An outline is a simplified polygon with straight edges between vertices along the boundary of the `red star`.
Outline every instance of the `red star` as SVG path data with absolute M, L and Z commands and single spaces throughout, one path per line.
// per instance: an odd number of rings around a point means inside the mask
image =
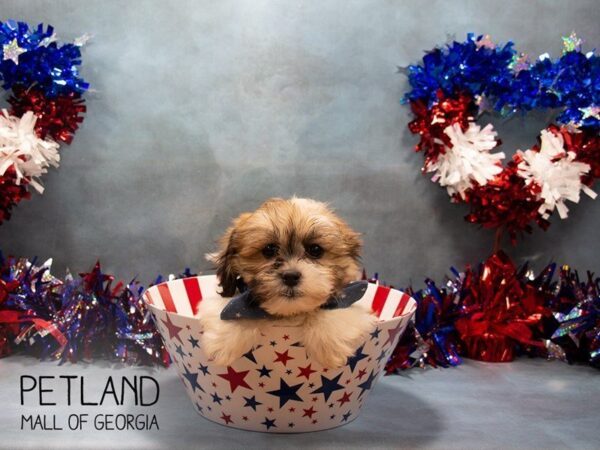
M 294 407 L 290 407 L 292 408 L 289 408 L 289 412 L 295 412 L 295 408 Z
M 298 368 L 300 372 L 299 373 L 297 376 L 299 377 L 304 376 L 308 380 L 311 374 L 316 372 L 316 370 L 314 370 L 311 368 L 311 364 L 310 364 L 306 367 L 300 367 Z
M 216 387 L 216 383 L 213 382 L 211 383 L 213 387 Z
M 249 370 L 245 371 L 236 372 L 231 366 L 227 366 L 227 374 L 218 374 L 218 376 L 226 380 L 230 383 L 230 388 L 232 393 L 240 386 L 246 388 L 251 389 L 249 385 L 245 382 L 244 378 L 249 372 Z
M 362 379 L 362 377 L 366 375 L 366 370 L 362 369 L 360 369 L 357 376 L 354 378 Z
M 268 410 L 268 412 L 273 412 L 273 408 L 269 407 Z
M 273 361 L 276 362 L 282 362 L 284 366 L 287 366 L 287 362 L 295 358 L 288 356 L 288 350 L 284 351 L 286 352 L 280 353 L 276 351 L 274 352 L 277 354 L 277 358 Z
M 245 422 L 246 420 L 247 422 L 248 418 L 247 416 L 243 416 L 242 418 Z
M 312 405 L 309 409 L 303 409 L 304 413 L 302 417 L 309 417 L 309 419 L 312 419 L 312 415 L 316 413 L 317 411 L 313 409 Z
M 283 335 L 283 339 L 285 340 L 289 340 L 290 336 L 289 338 L 289 335 L 285 334 L 287 335 Z
M 316 402 L 318 400 L 317 397 L 313 397 L 312 400 L 314 402 Z
M 179 333 L 183 328 L 184 327 L 179 327 L 175 325 L 171 322 L 170 317 L 171 316 L 167 315 L 167 320 L 165 321 L 161 319 L 161 321 L 165 326 L 167 329 L 169 335 L 169 339 L 173 339 L 174 337 L 179 340 L 182 345 L 183 343 L 179 335 Z
M 231 415 L 227 415 L 224 413 L 223 412 L 221 417 L 220 417 L 226 424 L 233 423 L 233 421 L 231 419 Z
M 403 325 L 401 320 L 398 325 L 394 328 L 390 330 L 387 330 L 389 334 L 388 338 L 384 343 L 382 347 L 385 347 L 388 342 L 393 343 L 396 337 L 399 333 L 401 331 L 402 325 Z
M 347 379 L 345 383 L 346 384 L 350 384 L 351 380 L 349 379 Z
M 312 421 L 312 424 L 316 424 L 317 422 L 316 418 L 315 420 L 314 418 Z
M 350 401 L 350 398 L 351 394 L 344 392 L 343 396 L 339 399 L 336 401 L 340 402 L 340 406 L 341 406 L 345 403 Z
M 258 386 L 261 387 L 265 387 L 265 383 L 262 382 L 262 380 L 259 384 L 258 382 Z

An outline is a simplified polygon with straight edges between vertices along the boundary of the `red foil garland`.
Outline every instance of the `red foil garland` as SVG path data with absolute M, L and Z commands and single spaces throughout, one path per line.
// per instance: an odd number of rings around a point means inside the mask
M 455 324 L 459 337 L 465 345 L 465 354 L 470 358 L 491 362 L 505 362 L 514 360 L 516 344 L 544 349 L 541 333 L 535 333 L 543 316 L 549 316 L 550 312 L 544 305 L 544 298 L 534 290 L 523 285 L 513 262 L 502 252 L 498 252 L 485 261 L 478 272 L 467 270 L 462 289 L 462 303 L 463 317 L 456 320 Z
M 21 200 L 30 198 L 30 194 L 27 189 L 27 183 L 25 179 L 20 180 L 20 184 L 16 184 L 16 175 L 13 167 L 10 167 L 0 178 L 0 225 L 11 217 L 11 211 Z
M 42 91 L 33 88 L 27 89 L 20 85 L 13 87 L 13 96 L 8 101 L 12 107 L 10 113 L 17 116 L 21 116 L 28 111 L 32 111 L 37 117 L 35 129 L 39 137 L 43 139 L 50 137 L 56 141 L 70 144 L 79 125 L 83 120 L 83 115 L 87 110 L 81 95 L 73 93 L 52 98 L 47 98 Z

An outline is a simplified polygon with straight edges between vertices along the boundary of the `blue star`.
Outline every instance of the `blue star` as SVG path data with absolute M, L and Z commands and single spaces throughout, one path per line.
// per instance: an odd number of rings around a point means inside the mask
M 347 422 L 349 417 L 351 416 L 351 411 L 349 411 L 345 414 L 343 414 L 342 422 Z
M 267 430 L 268 430 L 272 427 L 277 427 L 275 424 L 276 419 L 269 419 L 266 417 L 265 416 L 265 421 L 261 423 L 261 424 L 265 425 Z
M 386 352 L 387 351 L 383 350 L 382 351 L 378 358 L 377 357 L 377 361 L 378 363 L 385 358 L 386 354 Z
M 270 345 L 274 347 L 275 345 L 276 347 L 276 341 L 270 341 Z
M 376 330 L 371 333 L 370 332 L 370 336 L 372 337 L 372 339 L 378 338 L 381 331 L 381 330 L 382 329 L 376 328 Z
M 194 348 L 199 348 L 199 344 L 198 346 L 199 340 L 194 338 L 191 334 L 188 340 L 191 344 L 193 349 Z
M 287 369 L 286 372 L 286 374 L 291 375 L 292 374 L 292 370 L 291 369 Z
M 311 393 L 314 394 L 319 393 L 323 393 L 326 402 L 332 393 L 337 390 L 344 389 L 338 382 L 342 375 L 340 372 L 335 378 L 329 379 L 321 375 L 321 380 L 322 386 Z
M 251 361 L 256 364 L 257 363 L 254 355 L 253 354 L 253 350 L 255 349 L 251 349 L 251 350 L 244 354 L 243 356 L 250 360 Z
M 223 399 L 219 397 L 217 393 L 215 392 L 216 393 L 212 394 L 211 395 L 213 399 L 213 403 L 218 403 L 220 406 Z
M 376 376 L 373 371 L 372 371 L 367 380 L 359 385 L 357 387 L 361 388 L 361 392 L 359 395 L 360 398 L 366 390 L 370 390 L 372 388 L 372 384 Z
M 303 383 L 301 383 L 296 385 L 290 386 L 282 379 L 280 379 L 280 389 L 272 391 L 268 391 L 269 394 L 279 397 L 280 403 L 280 408 L 282 408 L 289 400 L 299 401 L 303 400 L 298 396 L 297 391 L 302 387 Z
M 246 407 L 251 407 L 255 412 L 256 410 L 256 406 L 263 404 L 259 402 L 255 399 L 255 396 L 253 396 L 248 398 L 247 397 L 243 397 L 246 402 L 247 403 L 243 406 Z
M 210 374 L 209 369 L 208 371 L 208 366 L 203 366 L 205 365 L 200 364 L 199 369 L 204 375 L 206 375 Z
M 182 358 L 183 360 L 185 357 L 185 353 L 181 345 L 177 344 L 176 347 L 176 353 L 178 353 Z
M 271 373 L 272 369 L 267 369 L 265 365 L 262 365 L 264 366 L 260 369 L 255 369 L 260 372 L 260 377 L 261 377 L 265 376 L 270 378 L 270 371 Z
M 368 355 L 363 353 L 362 354 L 363 347 L 364 349 L 364 344 L 359 348 L 358 348 L 354 355 L 348 358 L 347 360 L 347 364 L 351 368 L 351 374 L 354 370 L 359 361 L 368 357 Z
M 193 373 L 188 371 L 187 367 L 184 366 L 185 373 L 183 375 L 187 380 L 190 383 L 190 387 L 192 387 L 194 393 L 197 388 L 201 390 L 199 391 L 205 392 L 202 388 L 198 383 L 197 379 L 198 375 L 198 373 Z

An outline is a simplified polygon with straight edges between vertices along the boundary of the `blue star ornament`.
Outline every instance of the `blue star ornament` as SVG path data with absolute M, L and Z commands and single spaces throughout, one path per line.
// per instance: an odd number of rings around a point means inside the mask
M 277 427 L 275 424 L 276 419 L 269 419 L 266 417 L 265 416 L 265 421 L 261 423 L 261 424 L 265 425 L 267 430 L 268 430 L 272 427 Z
M 303 383 L 300 383 L 296 385 L 290 386 L 281 378 L 280 381 L 280 387 L 278 390 L 268 391 L 269 394 L 279 397 L 280 403 L 280 408 L 282 408 L 287 402 L 292 400 L 297 401 L 302 401 L 301 397 L 298 396 L 297 391 L 302 387 Z
M 338 383 L 342 375 L 342 372 L 335 377 L 331 379 L 326 378 L 325 376 L 321 375 L 321 380 L 322 386 L 311 393 L 313 394 L 322 393 L 324 396 L 326 402 L 333 392 L 345 388 Z
M 199 385 L 197 378 L 198 378 L 198 373 L 196 372 L 190 372 L 187 367 L 184 366 L 185 373 L 182 375 L 186 378 L 194 392 L 195 392 L 196 388 L 203 392 L 205 392 L 203 388 Z
M 192 336 L 190 336 L 188 340 L 192 346 L 192 348 L 199 348 L 199 344 L 198 346 L 199 341 L 200 340 L 196 339 Z
M 255 369 L 260 373 L 259 377 L 269 377 L 270 379 L 270 372 L 272 372 L 272 369 L 267 369 L 265 365 L 263 365 L 263 367 L 259 369 Z
M 176 347 L 176 353 L 178 353 L 181 357 L 183 360 L 185 357 L 185 353 L 181 345 L 177 344 Z
M 215 392 L 214 394 L 211 394 L 213 401 L 213 403 L 219 403 L 217 404 L 221 405 L 222 398 L 218 396 L 219 395 Z
M 351 372 L 353 372 L 355 368 L 359 361 L 368 357 L 368 355 L 361 352 L 364 348 L 364 344 L 359 348 L 358 348 L 354 355 L 348 358 L 347 360 L 347 364 L 350 368 Z
M 360 384 L 358 387 L 361 388 L 361 393 L 360 391 L 359 397 L 361 397 L 364 393 L 366 391 L 371 389 L 374 381 L 376 377 L 376 374 L 372 370 L 371 373 L 366 381 Z
M 254 395 L 251 397 L 243 397 L 246 402 L 247 403 L 243 406 L 246 407 L 250 407 L 255 411 L 256 411 L 256 407 L 262 404 L 262 403 L 257 401 Z

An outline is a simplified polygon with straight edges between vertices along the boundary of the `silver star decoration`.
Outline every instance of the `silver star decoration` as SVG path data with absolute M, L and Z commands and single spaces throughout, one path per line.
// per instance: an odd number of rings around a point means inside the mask
M 593 117 L 599 120 L 600 120 L 600 106 L 596 106 L 594 105 L 589 107 L 583 108 L 579 108 L 579 109 L 583 114 L 582 120 L 583 119 L 585 119 L 589 117 Z
M 12 60 L 17 66 L 19 63 L 19 56 L 27 51 L 26 49 L 19 47 L 17 39 L 15 38 L 8 44 L 3 44 L 3 60 Z
M 482 38 L 476 41 L 476 45 L 478 49 L 479 49 L 483 47 L 490 49 L 495 49 L 496 45 L 495 44 L 491 39 L 491 35 L 484 35 Z
M 84 35 L 78 37 L 74 39 L 73 44 L 76 46 L 81 47 L 87 44 L 87 43 L 92 37 L 93 36 L 87 33 L 82 34 Z
M 59 39 L 54 31 L 51 36 L 46 37 L 39 43 L 38 47 L 47 47 L 52 43 L 57 41 Z

